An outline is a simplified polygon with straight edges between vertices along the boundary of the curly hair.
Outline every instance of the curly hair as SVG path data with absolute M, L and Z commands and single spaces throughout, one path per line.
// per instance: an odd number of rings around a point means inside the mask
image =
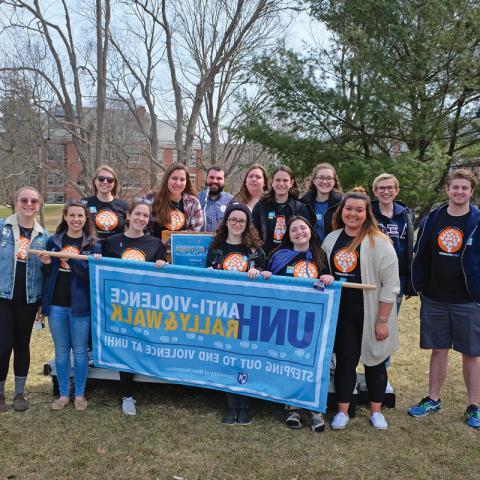
M 244 230 L 242 234 L 242 245 L 250 249 L 255 250 L 261 247 L 263 243 L 261 239 L 257 230 L 249 218 L 247 218 L 247 223 Z M 212 241 L 210 248 L 218 248 L 225 243 L 228 237 L 228 228 L 227 224 L 228 220 L 232 212 L 227 216 L 229 217 L 224 217 L 222 221 L 216 231 L 216 235 Z

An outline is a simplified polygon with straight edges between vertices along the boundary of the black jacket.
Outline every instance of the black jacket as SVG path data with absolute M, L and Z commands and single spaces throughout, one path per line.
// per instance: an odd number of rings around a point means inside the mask
M 268 214 L 273 208 L 273 202 L 262 198 L 255 206 L 252 213 L 252 220 L 254 225 L 257 229 L 264 243 L 265 252 L 268 256 L 271 250 L 268 247 L 272 240 L 267 238 L 268 234 Z M 314 228 L 316 220 L 316 216 L 313 210 L 306 205 L 290 196 L 286 202 L 291 214 L 286 218 L 288 224 L 288 219 L 293 216 L 301 216 L 307 219 L 313 228 Z

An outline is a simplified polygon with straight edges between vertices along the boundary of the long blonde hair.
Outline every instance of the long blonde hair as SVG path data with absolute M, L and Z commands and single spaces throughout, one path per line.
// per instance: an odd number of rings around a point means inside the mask
M 365 192 L 364 187 L 355 187 L 352 191 L 346 193 L 339 205 L 333 217 L 333 229 L 346 228 L 342 218 L 342 213 L 346 203 L 350 199 L 356 199 L 365 201 L 366 213 L 366 218 L 359 233 L 347 247 L 347 251 L 354 252 L 360 245 L 367 235 L 373 248 L 375 244 L 375 237 L 380 237 L 389 240 L 388 238 L 380 229 L 373 213 L 370 197 Z

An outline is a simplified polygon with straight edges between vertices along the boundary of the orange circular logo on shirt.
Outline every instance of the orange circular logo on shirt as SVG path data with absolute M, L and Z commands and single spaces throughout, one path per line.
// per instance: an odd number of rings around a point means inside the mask
M 118 225 L 119 221 L 118 216 L 114 211 L 110 210 L 102 210 L 97 213 L 95 218 L 95 222 L 96 226 L 99 230 L 106 231 L 111 231 L 115 229 Z
M 286 220 L 285 216 L 277 216 L 276 218 L 276 222 L 274 231 L 273 235 L 273 239 L 277 241 L 282 241 L 283 237 L 286 232 Z
M 146 261 L 146 256 L 144 252 L 140 250 L 133 248 L 128 248 L 121 254 L 121 259 L 129 260 L 142 261 Z
M 315 263 L 310 261 L 308 263 L 308 273 L 307 270 L 307 262 L 304 260 L 296 262 L 293 268 L 293 276 L 299 278 L 318 278 L 318 269 Z
M 463 237 L 463 233 L 456 228 L 452 227 L 447 227 L 440 232 L 437 239 L 438 245 L 443 252 L 453 253 L 457 252 L 462 247 Z
M 334 256 L 334 262 L 335 268 L 339 271 L 343 273 L 347 273 L 352 272 L 356 268 L 358 260 L 357 252 L 351 252 L 346 249 L 339 249 Z
M 241 272 L 247 271 L 248 265 L 248 260 L 246 256 L 238 253 L 231 253 L 224 259 L 222 267 L 224 269 L 222 270 Z
M 60 253 L 73 254 L 80 254 L 80 251 L 78 247 L 70 245 L 65 245 L 67 246 L 64 246 L 60 252 Z M 62 261 L 60 261 L 60 268 L 64 270 L 70 270 L 70 266 L 66 262 Z
M 170 210 L 170 222 L 166 224 L 166 228 L 171 231 L 178 231 L 182 229 L 184 227 L 185 223 L 185 215 L 179 210 Z
M 28 254 L 28 250 L 30 243 L 30 239 L 21 235 L 20 236 L 18 242 L 18 248 L 17 259 L 22 261 L 26 261 Z

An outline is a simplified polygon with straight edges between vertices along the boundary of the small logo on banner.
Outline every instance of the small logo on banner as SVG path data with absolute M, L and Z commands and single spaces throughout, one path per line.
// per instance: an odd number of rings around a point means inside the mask
M 242 372 L 237 372 L 237 380 L 239 384 L 243 385 L 247 383 L 248 379 L 248 373 Z

